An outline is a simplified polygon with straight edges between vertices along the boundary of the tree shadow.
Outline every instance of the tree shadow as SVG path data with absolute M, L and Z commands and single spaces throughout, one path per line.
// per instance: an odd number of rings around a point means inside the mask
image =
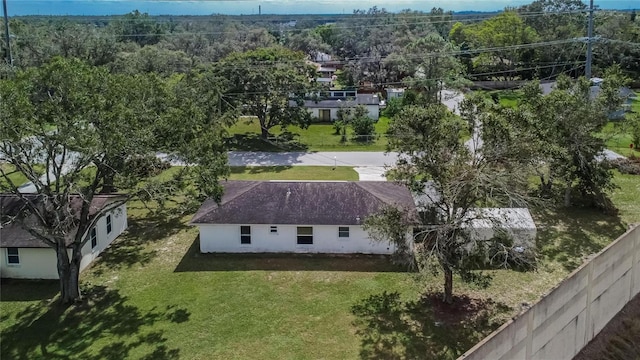
M 535 211 L 533 215 L 538 226 L 537 243 L 538 254 L 542 256 L 562 263 L 566 270 L 571 271 L 577 268 L 588 258 L 601 250 L 615 239 L 626 231 L 626 227 L 620 218 L 616 216 L 607 215 L 596 209 L 574 207 L 549 210 Z
M 14 315 L 14 324 L 2 330 L 0 348 L 3 359 L 31 359 L 36 358 L 59 359 L 79 358 L 84 359 L 119 359 L 128 358 L 131 352 L 140 353 L 148 353 L 142 359 L 179 359 L 179 349 L 172 349 L 167 346 L 163 330 L 156 330 L 161 322 L 186 322 L 191 314 L 185 309 L 180 309 L 170 306 L 164 309 L 153 308 L 147 311 L 136 307 L 117 291 L 101 286 L 91 286 L 84 290 L 84 301 L 68 306 L 59 303 L 44 300 L 28 307 Z M 15 290 L 3 288 L 3 293 Z
M 390 256 L 382 255 L 347 254 L 343 255 L 327 254 L 264 253 L 245 253 L 241 254 L 205 253 L 200 253 L 199 236 L 194 241 L 173 272 L 204 272 L 227 271 L 254 271 L 258 270 L 269 271 L 333 271 L 356 272 L 407 272 L 406 268 L 396 265 L 391 262 Z
M 37 280 L 15 279 L 2 279 L 0 282 L 2 289 L 0 292 L 0 302 L 29 301 L 48 299 L 54 298 L 59 292 L 59 280 Z M 7 289 L 11 289 L 11 291 L 7 291 Z
M 269 140 L 264 140 L 259 134 L 247 133 L 242 134 L 235 134 L 224 139 L 224 143 L 227 149 L 234 151 L 254 151 L 277 152 L 294 150 L 303 151 L 309 148 L 308 146 L 299 142 L 296 138 L 296 134 L 288 133 L 284 133 L 277 137 L 273 137 Z
M 475 299 L 465 296 L 455 297 L 452 305 L 441 302 L 441 293 L 426 293 L 417 301 L 401 301 L 399 293 L 395 292 L 391 293 L 383 293 L 369 296 L 351 307 L 356 318 L 354 324 L 357 328 L 356 333 L 361 339 L 360 359 L 456 359 L 490 332 L 498 328 L 503 322 L 504 314 L 510 313 L 510 307 L 487 299 Z
M 232 175 L 235 174 L 243 174 L 248 171 L 249 174 L 273 173 L 279 173 L 288 169 L 291 169 L 292 167 L 290 164 L 285 166 L 238 166 L 230 167 L 230 171 Z
M 148 249 L 147 245 L 152 242 L 163 240 L 189 227 L 183 220 L 181 215 L 173 215 L 167 213 L 163 214 L 150 214 L 143 217 L 133 218 L 129 220 L 127 232 L 123 234 L 105 251 L 99 255 L 99 261 L 92 263 L 92 268 L 96 275 L 102 275 L 105 271 L 138 265 L 144 265 L 148 263 L 157 255 L 157 251 Z

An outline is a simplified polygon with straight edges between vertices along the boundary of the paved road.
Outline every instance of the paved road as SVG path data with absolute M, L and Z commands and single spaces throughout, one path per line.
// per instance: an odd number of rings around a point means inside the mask
M 448 107 L 452 112 L 459 115 L 459 111 L 458 106 L 461 101 L 464 100 L 464 94 L 456 91 L 448 90 L 443 90 L 441 93 L 442 99 L 442 103 Z
M 229 166 L 300 166 L 304 165 L 309 166 L 340 166 L 363 167 L 383 167 L 387 165 L 394 165 L 398 157 L 397 153 L 369 152 L 282 152 L 278 153 L 264 152 L 245 152 L 233 151 L 229 153 Z

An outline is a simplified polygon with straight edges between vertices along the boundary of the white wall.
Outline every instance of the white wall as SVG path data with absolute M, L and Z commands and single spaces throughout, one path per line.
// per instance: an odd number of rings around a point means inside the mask
M 571 359 L 602 330 L 605 325 L 636 295 L 640 292 L 640 226 L 636 226 L 599 253 L 598 255 L 575 271 L 556 288 L 526 311 L 497 330 L 464 354 L 460 359 L 492 359 L 499 360 L 522 359 Z
M 330 110 L 330 119 L 333 120 L 337 119 L 337 114 L 338 108 L 307 108 L 307 109 L 311 114 L 312 118 L 320 118 L 320 110 L 326 110 L 324 109 Z
M 278 227 L 278 234 L 270 233 L 270 225 L 251 225 L 251 244 L 240 244 L 240 225 L 198 225 L 200 229 L 200 250 L 205 253 L 212 252 L 235 253 L 285 252 L 298 253 L 352 253 L 375 254 L 390 254 L 394 252 L 396 247 L 392 244 L 375 242 L 369 239 L 367 232 L 363 230 L 361 226 L 350 226 L 349 238 L 338 238 L 338 226 L 317 225 L 313 226 L 313 245 L 297 245 L 297 226 L 287 225 L 272 225 Z
M 125 231 L 128 226 L 127 217 L 127 211 L 126 204 L 124 204 L 119 207 L 111 211 L 99 219 L 95 226 L 97 233 L 97 242 L 96 247 L 92 249 L 90 240 L 86 242 L 81 251 L 83 256 L 80 267 L 82 271 L 123 232 Z M 111 213 L 112 229 L 111 233 L 107 234 L 107 224 L 106 217 Z
M 20 248 L 18 251 L 20 264 L 13 264 L 9 265 L 7 262 L 7 248 L 1 248 L 0 271 L 2 278 L 44 279 L 58 279 L 56 260 L 56 254 L 54 248 Z
M 51 248 L 19 248 L 19 258 L 20 264 L 7 264 L 7 249 L 3 247 L 0 262 L 0 277 L 5 278 L 44 279 L 58 279 L 56 256 L 55 250 Z M 107 235 L 106 215 L 99 219 L 95 227 L 97 231 L 97 243 L 95 248 L 91 249 L 91 242 L 87 241 L 81 250 L 83 256 L 80 265 L 81 272 L 128 227 L 126 205 L 123 205 L 118 208 L 110 212 L 112 220 L 112 232 Z M 71 250 L 69 250 L 69 256 L 71 256 Z
M 326 109 L 330 110 L 331 120 L 336 120 L 338 117 L 337 113 L 340 108 L 317 108 L 307 108 L 310 113 L 312 117 L 320 118 L 320 111 L 318 110 Z M 377 121 L 379 118 L 379 105 L 365 105 L 368 112 L 368 117 L 372 119 Z

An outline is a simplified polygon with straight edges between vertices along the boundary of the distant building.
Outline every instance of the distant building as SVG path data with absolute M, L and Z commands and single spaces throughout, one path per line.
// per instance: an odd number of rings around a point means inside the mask
M 388 88 L 386 89 L 387 97 L 387 101 L 393 99 L 398 98 L 402 98 L 404 94 L 405 90 L 404 88 Z
M 353 90 L 330 90 L 316 94 L 310 99 L 305 100 L 303 106 L 308 109 L 312 117 L 324 122 L 334 121 L 338 119 L 338 110 L 342 108 L 354 108 L 361 105 L 367 109 L 367 116 L 373 120 L 378 121 L 380 114 L 380 106 L 381 100 L 377 95 L 371 94 L 360 94 Z M 291 101 L 291 106 L 296 106 L 295 102 Z
M 622 108 L 621 108 L 608 114 L 609 119 L 620 119 L 624 117 L 626 112 L 630 111 L 632 104 L 637 98 L 637 94 L 632 90 L 627 87 L 621 87 L 619 90 L 619 94 L 623 100 Z M 602 78 L 591 78 L 590 97 L 591 99 L 595 99 L 599 94 L 601 90 L 601 86 L 604 81 Z M 540 86 L 543 95 L 549 95 L 555 88 L 556 82 L 549 82 L 547 83 L 541 83 Z

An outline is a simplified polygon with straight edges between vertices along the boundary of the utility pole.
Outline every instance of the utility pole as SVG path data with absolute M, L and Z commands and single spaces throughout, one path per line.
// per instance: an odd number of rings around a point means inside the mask
M 589 17 L 588 27 L 587 42 L 587 49 L 586 60 L 585 75 L 588 80 L 592 78 L 592 51 L 593 29 L 593 24 L 594 4 L 594 0 L 590 0 Z
M 7 0 L 3 0 L 4 21 L 5 29 L 6 53 L 6 59 L 7 63 L 11 66 L 13 65 L 13 59 L 11 53 L 10 41 L 9 28 L 8 18 L 7 7 Z

